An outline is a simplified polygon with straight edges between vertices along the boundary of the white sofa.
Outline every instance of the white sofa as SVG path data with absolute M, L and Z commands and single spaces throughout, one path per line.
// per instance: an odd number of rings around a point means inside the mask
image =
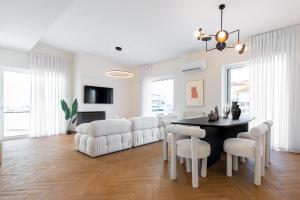
M 106 154 L 131 148 L 158 141 L 163 138 L 164 133 L 166 124 L 169 124 L 171 120 L 175 119 L 178 117 L 168 116 L 152 117 L 135 117 L 128 120 L 124 119 L 116 119 L 100 120 L 82 124 L 76 127 L 76 131 L 74 145 L 76 150 L 86 154 L 92 157 L 100 156 Z
M 77 127 L 76 126 L 75 145 L 75 149 L 92 157 L 94 157 L 122 150 L 127 149 L 132 147 L 132 141 L 131 124 L 129 120 L 121 119 L 109 119 L 105 120 L 94 121 L 90 123 L 82 124 Z
M 156 117 L 135 117 L 130 119 L 131 123 L 132 136 L 133 142 L 133 147 L 134 147 L 150 143 L 157 141 L 159 141 L 160 137 L 160 133 L 158 127 L 159 123 L 159 119 Z

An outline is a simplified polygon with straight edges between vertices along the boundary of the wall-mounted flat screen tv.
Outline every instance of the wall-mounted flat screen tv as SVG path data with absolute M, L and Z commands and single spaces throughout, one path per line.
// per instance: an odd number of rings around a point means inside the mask
M 88 86 L 84 86 L 84 103 L 89 104 L 113 104 L 113 88 L 102 87 Z

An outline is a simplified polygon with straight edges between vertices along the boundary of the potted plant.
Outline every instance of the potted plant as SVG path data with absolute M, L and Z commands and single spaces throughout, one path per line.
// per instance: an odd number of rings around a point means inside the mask
M 67 134 L 71 134 L 72 132 L 71 128 L 72 124 L 76 121 L 76 116 L 78 107 L 78 103 L 76 98 L 72 104 L 71 111 L 68 105 L 67 104 L 63 98 L 61 101 L 61 107 L 65 114 L 65 120 L 69 121 L 68 122 Z

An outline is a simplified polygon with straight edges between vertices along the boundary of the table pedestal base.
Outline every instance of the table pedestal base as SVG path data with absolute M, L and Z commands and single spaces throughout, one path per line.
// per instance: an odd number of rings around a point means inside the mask
M 247 132 L 248 130 L 248 122 L 244 124 L 238 125 L 230 127 L 226 127 L 222 128 L 218 127 L 219 128 L 213 127 L 203 127 L 206 131 L 206 137 L 201 140 L 203 140 L 208 142 L 211 146 L 211 154 L 208 158 L 208 166 L 212 165 L 221 159 L 221 154 L 223 150 L 223 145 L 224 141 L 228 138 L 236 138 L 238 133 L 243 132 Z

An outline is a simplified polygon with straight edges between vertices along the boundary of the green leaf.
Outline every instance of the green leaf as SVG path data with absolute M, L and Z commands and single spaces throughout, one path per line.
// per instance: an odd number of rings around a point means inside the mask
M 64 110 L 65 115 L 65 119 L 68 120 L 70 117 L 70 113 L 71 115 L 70 110 L 67 104 L 64 99 L 62 100 L 61 101 L 61 105 L 63 112 Z
M 76 115 L 78 107 L 78 104 L 77 99 L 75 99 L 72 105 L 72 107 L 71 118 Z

